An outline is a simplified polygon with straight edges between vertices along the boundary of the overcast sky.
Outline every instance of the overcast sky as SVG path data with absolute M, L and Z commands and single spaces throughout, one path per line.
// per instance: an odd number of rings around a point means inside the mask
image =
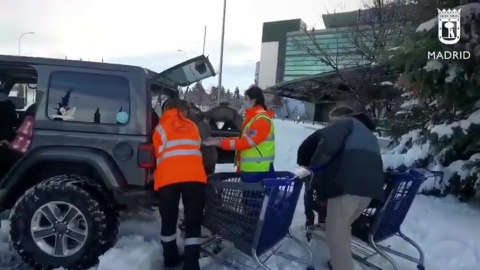
M 23 38 L 21 44 L 21 55 L 40 56 L 75 59 L 81 58 L 85 60 L 100 61 L 102 57 L 108 62 L 138 65 L 160 71 L 175 64 L 201 54 L 202 50 L 204 25 L 207 25 L 206 53 L 217 70 L 219 66 L 223 0 L 40 0 L 0 0 L 0 6 L 2 13 L 0 17 L 0 54 L 18 54 L 19 46 L 19 37 L 22 33 L 33 31 L 36 35 L 28 35 Z M 223 85 L 232 89 L 238 86 L 243 90 L 254 82 L 255 63 L 260 60 L 261 33 L 263 22 L 300 18 L 310 26 L 324 28 L 320 15 L 337 10 L 354 10 L 362 6 L 360 0 L 228 0 L 226 25 Z M 206 82 L 207 86 L 217 84 L 218 76 Z

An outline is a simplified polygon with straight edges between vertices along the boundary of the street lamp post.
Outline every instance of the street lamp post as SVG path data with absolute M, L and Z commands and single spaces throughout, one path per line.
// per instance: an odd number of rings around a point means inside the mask
M 227 0 L 224 0 L 223 11 L 223 15 L 222 30 L 221 39 L 220 58 L 220 64 L 218 78 L 218 95 L 217 100 L 218 98 L 218 103 L 220 104 L 221 93 L 222 85 L 222 80 L 223 64 L 224 46 L 225 30 L 226 12 L 226 8 Z
M 34 32 L 26 32 L 22 34 L 21 34 L 18 41 L 18 55 L 21 55 L 21 42 L 22 38 L 26 35 L 32 35 L 36 33 Z M 21 85 L 23 86 L 23 97 L 26 101 L 28 98 L 28 93 L 27 89 L 26 84 Z
M 22 34 L 21 34 L 19 38 L 18 45 L 18 54 L 21 55 L 21 42 L 22 38 L 26 35 L 32 35 L 36 33 L 34 32 L 26 32 Z
M 203 46 L 202 55 L 206 54 L 205 53 L 206 37 L 207 31 L 207 27 L 205 24 L 204 31 Z
M 207 27 L 205 24 L 204 28 L 203 45 L 202 51 L 202 55 L 205 55 L 206 38 L 207 31 Z M 186 55 L 188 55 L 188 53 L 180 49 L 177 49 L 177 51 L 182 53 Z M 200 84 L 203 85 L 202 82 L 203 81 L 199 81 Z

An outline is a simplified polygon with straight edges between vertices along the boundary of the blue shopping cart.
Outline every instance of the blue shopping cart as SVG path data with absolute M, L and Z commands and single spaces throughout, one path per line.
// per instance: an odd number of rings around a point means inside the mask
M 426 179 L 433 178 L 439 181 L 443 176 L 443 172 L 431 171 L 420 169 L 413 169 L 406 172 L 389 172 L 385 173 L 384 197 L 384 203 L 373 201 L 357 220 L 352 225 L 352 251 L 354 259 L 372 269 L 379 270 L 383 270 L 384 267 L 374 264 L 370 259 L 377 254 L 381 256 L 392 266 L 394 270 L 400 270 L 400 267 L 394 258 L 389 255 L 390 254 L 403 258 L 416 264 L 418 270 L 424 270 L 424 253 L 420 245 L 410 238 L 405 235 L 401 230 L 401 226 L 406 217 L 415 197 L 419 190 L 422 184 Z M 384 246 L 379 243 L 394 236 L 397 236 L 404 240 L 416 249 L 418 253 L 418 257 L 413 257 L 395 250 L 388 246 Z M 316 224 L 307 227 L 307 239 L 316 236 L 325 239 L 325 235 L 323 231 L 323 224 Z M 325 215 L 326 211 L 321 208 L 326 206 L 317 203 L 315 189 L 308 189 L 308 186 L 306 192 L 312 192 L 310 205 L 315 206 L 313 210 L 319 215 Z
M 305 264 L 308 270 L 314 270 L 313 261 L 313 255 L 309 247 L 293 235 L 290 228 L 304 180 L 289 172 L 276 172 L 278 178 L 272 179 L 266 179 L 257 183 L 243 183 L 237 173 L 219 173 L 208 176 L 209 183 L 204 222 L 204 227 L 212 233 L 211 237 L 206 240 L 202 246 L 202 251 L 221 263 L 239 270 L 239 266 L 254 268 L 270 269 L 265 263 L 272 255 L 276 255 Z M 225 241 L 233 244 L 235 251 L 239 251 L 253 261 L 255 267 L 243 263 L 238 259 L 229 260 L 222 258 L 217 254 L 219 245 L 224 244 Z M 303 247 L 308 258 L 304 259 L 278 251 L 282 240 L 286 237 L 290 238 Z

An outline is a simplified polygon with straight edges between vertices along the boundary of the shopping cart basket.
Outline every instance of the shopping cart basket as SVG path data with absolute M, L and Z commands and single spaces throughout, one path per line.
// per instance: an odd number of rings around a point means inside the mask
M 203 252 L 224 264 L 238 269 L 237 263 L 242 264 L 237 260 L 230 261 L 220 258 L 210 247 L 217 245 L 223 240 L 232 243 L 236 251 L 240 251 L 255 262 L 255 268 L 271 269 L 264 263 L 273 255 L 277 255 L 305 264 L 308 270 L 313 270 L 313 255 L 309 247 L 294 236 L 290 229 L 293 218 L 304 180 L 289 172 L 277 172 L 277 179 L 266 179 L 258 183 L 243 183 L 237 173 L 219 173 L 209 176 L 208 198 L 205 211 L 204 227 L 210 231 L 213 236 L 205 241 L 202 247 Z M 278 251 L 281 241 L 286 237 L 292 238 L 299 245 L 304 247 L 309 259 L 303 259 Z
M 370 260 L 373 256 L 378 254 L 391 264 L 394 270 L 401 270 L 398 264 L 387 252 L 417 264 L 417 269 L 424 270 L 424 253 L 420 245 L 405 235 L 400 228 L 405 218 L 422 183 L 427 179 L 432 178 L 436 180 L 443 178 L 443 172 L 429 171 L 422 169 L 413 169 L 407 172 L 385 172 L 384 203 L 373 201 L 357 220 L 352 225 L 352 246 L 353 256 L 355 260 L 373 269 L 380 270 L 385 268 L 371 262 Z M 389 247 L 380 245 L 379 243 L 394 236 L 398 236 L 414 247 L 418 253 L 418 258 L 402 253 Z M 307 227 L 307 239 L 315 235 L 325 239 L 325 235 L 321 224 L 312 225 Z M 320 215 L 326 213 L 325 209 L 321 209 L 322 205 L 317 203 L 315 190 L 306 190 L 306 192 L 314 192 L 310 197 L 313 201 L 311 204 L 315 212 Z M 319 216 L 320 221 L 324 218 Z

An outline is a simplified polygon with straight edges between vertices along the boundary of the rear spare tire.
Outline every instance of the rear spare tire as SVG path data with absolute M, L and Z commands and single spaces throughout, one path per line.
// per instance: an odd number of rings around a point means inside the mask
M 62 267 L 69 269 L 88 269 L 97 263 L 98 257 L 104 253 L 106 246 L 113 246 L 112 236 L 108 231 L 107 211 L 100 203 L 100 199 L 90 192 L 80 184 L 78 178 L 66 176 L 55 176 L 29 189 L 17 202 L 12 210 L 10 217 L 10 235 L 15 249 L 23 260 L 35 269 L 52 269 Z

